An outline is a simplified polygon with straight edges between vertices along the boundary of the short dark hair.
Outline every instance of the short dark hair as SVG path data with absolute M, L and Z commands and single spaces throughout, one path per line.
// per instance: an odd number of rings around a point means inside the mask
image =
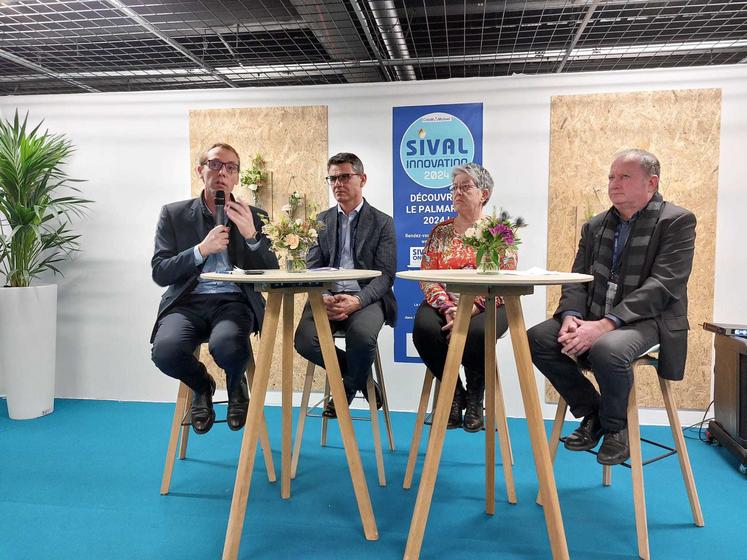
M 328 170 L 331 165 L 338 165 L 347 163 L 351 164 L 355 173 L 362 174 L 364 173 L 364 167 L 362 162 L 358 156 L 352 153 L 341 152 L 329 158 L 327 165 Z
M 212 145 L 208 148 L 201 152 L 198 161 L 198 165 L 205 165 L 208 160 L 208 152 L 215 148 L 219 148 L 224 149 L 230 151 L 234 153 L 237 159 L 237 162 L 240 166 L 240 157 L 237 150 L 233 147 L 226 143 L 219 142 Z

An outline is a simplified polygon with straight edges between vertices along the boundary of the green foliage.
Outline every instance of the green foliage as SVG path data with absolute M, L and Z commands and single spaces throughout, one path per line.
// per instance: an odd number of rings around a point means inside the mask
M 61 275 L 58 265 L 78 249 L 78 236 L 70 230 L 72 216 L 81 216 L 89 201 L 73 194 L 80 191 L 70 185 L 80 180 L 70 179 L 62 167 L 74 149 L 70 141 L 63 136 L 40 131 L 41 123 L 30 130 L 27 114 L 21 123 L 17 111 L 12 121 L 0 119 L 0 272 L 5 278 L 5 284 L 14 287 L 25 287 L 47 270 Z
M 267 178 L 267 172 L 263 170 L 265 163 L 260 154 L 258 152 L 251 161 L 251 167 L 244 170 L 241 174 L 241 184 L 248 187 L 254 191 L 258 191 L 264 183 Z

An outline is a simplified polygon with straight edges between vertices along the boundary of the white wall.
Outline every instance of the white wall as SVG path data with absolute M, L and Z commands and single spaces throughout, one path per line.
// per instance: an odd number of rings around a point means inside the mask
M 81 255 L 65 267 L 66 277 L 60 281 L 57 393 L 60 397 L 127 400 L 170 401 L 176 396 L 175 382 L 159 373 L 150 361 L 148 340 L 161 291 L 149 278 L 155 224 L 161 204 L 189 197 L 188 113 L 190 109 L 291 105 L 329 105 L 329 152 L 353 151 L 363 158 L 369 178 L 365 194 L 375 207 L 392 212 L 391 118 L 393 106 L 467 102 L 484 102 L 484 163 L 498 181 L 493 201 L 526 218 L 532 226 L 523 234 L 522 269 L 546 264 L 547 192 L 551 95 L 695 88 L 721 88 L 723 93 L 716 260 L 715 319 L 728 322 L 747 321 L 747 302 L 741 289 L 747 268 L 740 242 L 747 196 L 744 184 L 745 134 L 747 130 L 747 65 L 726 67 L 532 76 L 386 84 L 168 92 L 0 97 L 0 113 L 7 119 L 16 110 L 29 111 L 33 120 L 43 119 L 51 131 L 67 134 L 78 148 L 69 168 L 72 177 L 85 178 L 84 193 L 96 201 L 88 218 L 77 227 L 83 235 Z M 391 329 L 382 330 L 381 346 L 392 408 L 410 411 L 416 406 L 423 366 L 393 363 Z M 502 378 L 509 416 L 524 416 L 508 340 L 502 340 L 499 347 Z M 531 326 L 544 318 L 545 293 L 540 288 L 534 296 L 523 298 L 526 323 Z M 661 423 L 665 417 L 659 410 L 643 414 L 643 421 Z M 545 417 L 551 417 L 555 406 L 543 404 Z M 682 419 L 695 421 L 700 413 L 691 412 Z

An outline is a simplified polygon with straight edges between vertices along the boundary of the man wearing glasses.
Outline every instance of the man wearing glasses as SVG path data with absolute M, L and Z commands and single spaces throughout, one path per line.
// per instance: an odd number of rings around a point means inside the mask
M 396 268 L 396 251 L 394 225 L 391 217 L 371 206 L 363 197 L 362 192 L 367 180 L 361 160 L 353 153 L 339 153 L 329 159 L 327 181 L 338 204 L 319 214 L 319 218 L 325 225 L 318 238 L 318 243 L 310 249 L 307 259 L 308 268 L 329 267 L 347 269 L 372 269 L 381 271 L 381 276 L 365 281 L 350 281 L 338 282 L 330 293 L 323 296 L 332 331 L 345 331 L 346 350 L 336 349 L 349 405 L 358 390 L 365 391 L 368 374 L 374 359 L 378 334 L 384 323 L 394 326 L 397 312 L 396 303 L 392 289 Z M 295 348 L 299 354 L 320 367 L 325 367 L 311 310 L 307 303 L 302 314 L 295 336 Z M 330 398 L 322 415 L 336 418 L 335 405 Z M 381 406 L 380 392 L 376 386 L 377 407 Z
M 237 202 L 231 194 L 239 179 L 240 159 L 236 150 L 228 144 L 218 142 L 200 155 L 196 171 L 205 186 L 202 193 L 194 199 L 167 204 L 162 208 L 155 237 L 155 251 L 151 262 L 153 280 L 160 286 L 168 288 L 161 299 L 156 323 L 151 336 L 153 361 L 162 372 L 183 382 L 194 391 L 191 409 L 192 427 L 200 435 L 210 430 L 215 420 L 212 398 L 216 383 L 193 353 L 201 342 L 206 342 L 215 361 L 226 373 L 228 400 L 227 422 L 230 429 L 238 430 L 244 427 L 249 400 L 244 371 L 252 354 L 247 335 L 260 329 L 264 311 L 264 300 L 250 285 L 203 281 L 199 277 L 202 272 L 230 272 L 234 266 L 244 269 L 261 269 L 278 268 L 278 263 L 267 238 L 261 233 L 264 211 Z M 223 190 L 228 224 L 216 223 L 216 194 Z

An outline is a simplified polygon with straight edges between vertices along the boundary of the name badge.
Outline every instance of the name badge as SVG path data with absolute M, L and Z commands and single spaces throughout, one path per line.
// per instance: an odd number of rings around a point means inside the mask
M 608 284 L 605 299 L 605 314 L 608 314 L 611 310 L 613 306 L 618 286 L 615 282 L 608 282 Z

